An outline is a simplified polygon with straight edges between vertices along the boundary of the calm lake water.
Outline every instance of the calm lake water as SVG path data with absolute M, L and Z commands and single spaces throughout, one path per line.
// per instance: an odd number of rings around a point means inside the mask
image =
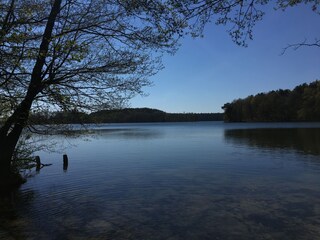
M 94 132 L 82 136 L 65 138 L 61 136 L 53 137 L 60 144 L 68 147 L 63 151 L 69 155 L 69 167 L 64 172 L 62 164 L 62 154 L 39 152 L 42 162 L 54 164 L 42 169 L 32 177 L 17 191 L 1 201 L 0 210 L 0 239 L 169 239 L 173 240 L 206 239 L 239 240 L 246 239 L 320 239 L 320 123 L 227 124 L 220 122 L 195 123 L 123 124 L 100 125 L 93 127 Z

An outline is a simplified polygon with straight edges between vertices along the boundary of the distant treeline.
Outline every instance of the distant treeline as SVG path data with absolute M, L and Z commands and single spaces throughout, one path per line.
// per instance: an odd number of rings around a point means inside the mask
M 245 122 L 262 121 L 269 122 L 276 121 L 280 122 L 287 121 L 320 121 L 320 81 L 318 80 L 308 84 L 303 84 L 296 87 L 292 90 L 280 90 L 264 93 L 260 93 L 254 96 L 252 95 L 245 98 L 235 100 L 231 103 L 226 103 L 222 108 L 224 111 L 224 120 L 230 122 Z
M 203 121 L 223 121 L 223 113 L 167 113 L 156 109 L 144 108 L 125 108 L 127 109 L 111 110 L 103 110 L 95 112 L 89 114 L 81 112 L 75 110 L 69 111 L 57 112 L 35 113 L 31 115 L 30 119 L 33 124 L 41 124 L 45 123 L 58 124 L 85 123 L 125 123 L 148 122 L 180 122 Z

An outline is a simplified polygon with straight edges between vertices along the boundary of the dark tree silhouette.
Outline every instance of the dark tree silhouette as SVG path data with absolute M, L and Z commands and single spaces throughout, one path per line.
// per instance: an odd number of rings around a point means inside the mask
M 296 87 L 291 91 L 289 90 L 279 90 L 266 93 L 260 93 L 254 96 L 250 96 L 246 98 L 234 100 L 232 103 L 227 103 L 222 107 L 224 110 L 224 119 L 228 122 L 250 122 L 257 121 L 268 122 L 299 121 L 320 121 L 320 81 L 316 81 L 309 84 L 303 84 Z

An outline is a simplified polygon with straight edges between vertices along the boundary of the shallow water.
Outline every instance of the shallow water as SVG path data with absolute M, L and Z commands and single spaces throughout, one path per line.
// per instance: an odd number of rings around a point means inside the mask
M 94 133 L 77 138 L 71 137 L 66 139 L 58 135 L 54 139 L 66 147 L 65 152 L 69 157 L 69 168 L 64 172 L 62 165 L 62 154 L 38 153 L 44 163 L 52 163 L 52 166 L 43 168 L 39 173 L 35 173 L 21 189 L 2 200 L 0 207 L 0 239 L 176 239 L 320 239 L 320 123 L 246 124 L 226 124 L 219 122 L 197 123 L 127 124 L 114 124 L 94 126 Z

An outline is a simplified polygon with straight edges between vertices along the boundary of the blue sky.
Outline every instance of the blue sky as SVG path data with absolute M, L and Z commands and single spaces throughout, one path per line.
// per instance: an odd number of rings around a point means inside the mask
M 211 23 L 206 27 L 203 38 L 193 39 L 188 37 L 182 40 L 180 50 L 173 56 L 164 56 L 163 61 L 165 68 L 152 78 L 154 85 L 143 90 L 149 95 L 145 97 L 137 96 L 130 101 L 130 107 L 145 107 L 156 108 L 168 112 L 222 112 L 221 106 L 227 102 L 261 92 L 280 89 L 291 89 L 304 82 L 308 83 L 320 78 L 320 48 L 305 47 L 296 51 L 288 50 L 285 55 L 281 55 L 282 49 L 289 44 L 300 42 L 306 39 L 313 41 L 316 37 L 320 38 L 320 16 L 311 11 L 310 6 L 301 5 L 297 7 L 290 8 L 285 11 L 271 9 L 267 10 L 263 20 L 257 24 L 254 30 L 254 40 L 248 42 L 249 46 L 246 48 L 237 46 L 230 38 L 224 26 L 217 26 Z

